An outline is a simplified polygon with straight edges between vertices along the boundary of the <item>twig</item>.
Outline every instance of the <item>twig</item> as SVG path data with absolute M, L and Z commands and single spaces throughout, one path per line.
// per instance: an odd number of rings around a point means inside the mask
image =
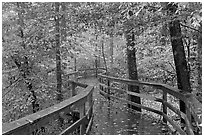
M 17 81 L 21 78 L 19 76 L 12 84 L 4 88 L 3 90 L 6 90 L 11 87 L 17 82 L 19 82 Z
M 200 33 L 202 33 L 202 31 L 196 29 L 191 27 L 184 24 L 180 23 L 180 25 L 188 28 L 196 31 Z
M 6 95 L 13 90 L 11 90 L 12 88 L 11 89 L 7 91 L 3 96 L 2 94 L 2 98 L 6 97 L 4 96 Z M 19 81 L 14 84 L 15 86 Z M 22 79 L 21 78 L 21 80 L 22 80 Z
M 172 64 L 168 61 L 168 62 L 174 71 L 176 72 L 176 71 Z

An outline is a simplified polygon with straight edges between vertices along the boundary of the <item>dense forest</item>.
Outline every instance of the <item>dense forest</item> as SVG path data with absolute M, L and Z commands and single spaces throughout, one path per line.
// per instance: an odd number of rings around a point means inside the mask
M 118 77 L 144 81 L 162 83 L 177 87 L 185 92 L 193 93 L 201 103 L 202 101 L 202 4 L 198 2 L 181 2 L 177 3 L 171 2 L 142 2 L 71 2 L 57 2 L 53 3 L 27 2 L 4 2 L 2 5 L 2 123 L 13 121 L 58 103 L 63 100 L 70 97 L 69 93 L 65 94 L 67 87 L 65 74 L 79 69 L 101 67 L 105 68 L 108 73 Z M 128 86 L 130 91 L 139 92 L 138 86 Z M 139 98 L 130 97 L 133 102 L 140 102 Z M 144 89 L 141 92 L 154 92 L 150 89 Z M 181 107 L 183 102 L 180 102 Z

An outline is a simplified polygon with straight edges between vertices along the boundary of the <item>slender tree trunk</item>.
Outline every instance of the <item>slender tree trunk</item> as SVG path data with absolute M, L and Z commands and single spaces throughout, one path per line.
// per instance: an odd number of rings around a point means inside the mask
M 198 42 L 197 49 L 197 54 L 198 52 L 197 60 L 197 64 L 198 78 L 197 77 L 198 83 L 198 92 L 201 93 L 202 93 L 202 33 L 197 34 L 200 35 L 198 37 L 197 44 Z M 199 30 L 202 30 L 202 25 L 200 22 L 200 25 Z
M 190 76 L 191 69 L 190 64 L 190 39 L 188 44 L 188 42 L 186 42 L 187 44 L 186 43 L 187 49 L 187 66 L 189 74 L 189 78 Z
M 98 36 L 97 30 L 97 26 L 95 24 L 95 62 L 96 74 L 96 78 L 98 74 L 98 66 L 99 68 L 98 59 L 98 48 L 97 44 Z
M 64 29 L 62 29 L 61 34 L 60 32 L 60 21 L 59 14 L 60 4 L 59 2 L 55 2 L 55 15 L 56 13 L 55 20 L 55 38 L 56 46 L 55 44 L 56 60 L 56 72 L 57 88 L 57 94 L 56 99 L 59 103 L 60 102 L 63 100 L 62 87 L 62 78 L 61 61 L 60 44 L 60 34 L 64 35 L 62 34 L 65 33 Z M 61 128 L 63 125 L 63 121 L 64 121 L 62 117 L 59 114 L 58 121 L 59 123 L 58 124 Z M 65 38 L 63 35 L 61 40 L 65 40 Z M 62 22 L 61 24 L 64 25 L 66 25 L 62 23 L 64 23 L 66 22 L 63 22 L 63 18 L 62 18 Z M 61 27 L 62 28 L 65 26 Z
M 111 66 L 110 64 L 112 70 L 113 67 L 113 45 L 114 47 L 113 39 L 114 37 L 113 32 L 112 30 L 110 37 L 110 53 L 111 61 Z
M 75 56 L 74 59 L 74 71 L 77 71 L 77 63 L 76 65 L 77 61 Z
M 58 101 L 62 101 L 63 99 L 62 92 L 61 94 L 62 86 L 61 70 L 61 62 L 60 47 L 60 29 L 59 20 L 60 22 L 59 15 L 59 4 L 60 6 L 59 2 L 55 2 L 55 14 L 56 12 L 55 23 L 56 23 L 55 25 L 56 35 L 55 33 L 56 48 L 55 46 L 56 54 L 56 71 L 57 87 L 57 99 Z
M 32 103 L 32 107 L 33 113 L 37 112 L 39 109 L 39 104 L 37 102 L 37 96 L 35 95 L 35 91 L 33 89 L 33 85 L 29 78 L 31 74 L 31 61 L 29 64 L 29 60 L 27 56 L 28 55 L 24 55 L 24 57 L 20 57 L 17 55 L 16 55 L 12 57 L 14 61 L 18 68 L 22 73 L 21 72 L 23 79 L 24 77 L 25 83 L 28 89 L 31 93 L 32 102 L 30 103 Z M 23 14 L 23 10 L 24 6 L 23 3 L 21 3 L 17 2 L 18 12 L 18 16 L 19 20 L 18 18 L 19 30 L 18 28 L 19 32 L 19 36 L 21 37 L 22 41 L 21 45 L 25 51 L 26 49 L 24 34 L 24 30 L 23 32 L 24 26 Z
M 135 37 L 131 23 L 130 22 L 132 21 L 128 21 L 127 24 L 127 31 L 125 32 L 127 44 L 127 63 L 128 67 L 129 79 L 134 80 L 138 80 L 137 67 L 136 61 L 135 46 Z M 141 104 L 141 102 L 140 97 L 136 97 L 136 96 L 129 95 L 129 100 L 136 103 Z M 128 90 L 133 92 L 140 93 L 139 88 L 138 86 L 128 85 Z M 128 107 L 138 111 L 141 111 L 141 108 L 136 107 L 129 104 L 128 103 Z M 132 16 L 132 14 L 129 15 Z
M 177 82 L 178 88 L 182 90 L 182 92 L 186 92 L 187 93 L 191 92 L 190 81 L 190 79 L 187 64 L 184 48 L 183 44 L 181 31 L 180 24 L 179 20 L 176 20 L 169 23 L 169 27 L 171 39 L 172 46 L 174 58 L 175 65 L 176 69 L 177 77 Z M 168 13 L 169 16 L 174 15 L 177 9 L 177 5 L 176 5 L 172 3 L 167 5 Z M 185 103 L 181 101 L 180 102 L 180 110 L 185 113 L 186 111 L 185 107 Z M 180 122 L 184 123 L 183 120 Z
M 65 2 L 61 2 L 62 11 L 63 13 L 61 21 L 61 40 L 62 42 L 66 42 L 67 33 L 66 32 L 66 12 L 65 14 L 66 10 L 66 3 Z
M 102 50 L 102 54 L 104 62 L 105 70 L 106 68 L 106 74 L 108 70 L 105 57 L 104 48 L 104 37 L 102 37 L 101 46 Z

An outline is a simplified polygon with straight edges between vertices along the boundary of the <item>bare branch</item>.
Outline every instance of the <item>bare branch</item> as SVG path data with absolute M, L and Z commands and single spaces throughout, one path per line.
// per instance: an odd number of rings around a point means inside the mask
M 202 31 L 196 29 L 191 27 L 184 24 L 180 23 L 180 25 L 188 28 L 196 31 L 200 33 L 202 33 Z

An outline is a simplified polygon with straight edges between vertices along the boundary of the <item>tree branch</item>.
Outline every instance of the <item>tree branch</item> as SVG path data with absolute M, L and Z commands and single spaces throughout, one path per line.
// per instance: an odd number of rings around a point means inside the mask
M 20 77 L 16 80 L 18 81 L 14 81 L 16 82 L 11 85 L 3 89 L 4 90 L 8 90 L 6 89 L 10 88 L 10 91 L 9 89 L 3 96 L 2 94 L 2 98 L 6 97 L 4 96 L 6 95 L 10 92 L 14 90 L 11 89 L 18 84 L 18 82 L 19 82 L 23 79 L 19 79 L 22 77 Z M 9 87 L 13 87 L 11 88 Z
M 180 25 L 188 28 L 196 31 L 200 33 L 202 33 L 202 31 L 196 29 L 191 27 L 184 24 L 180 23 Z

